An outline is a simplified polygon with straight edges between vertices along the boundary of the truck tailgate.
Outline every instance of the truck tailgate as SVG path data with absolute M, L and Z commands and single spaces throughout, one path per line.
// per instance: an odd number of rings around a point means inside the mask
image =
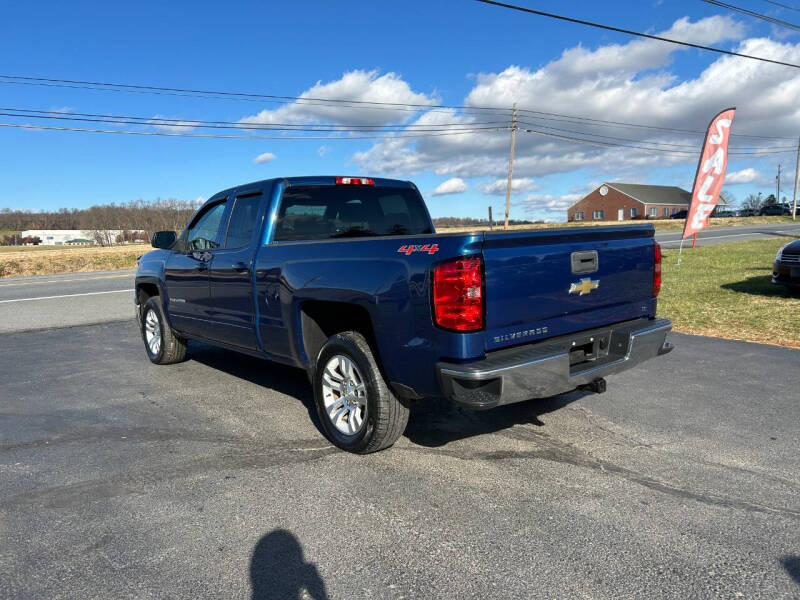
M 483 246 L 486 289 L 486 315 L 487 349 L 491 350 L 582 330 L 601 327 L 629 319 L 655 315 L 655 301 L 652 296 L 653 288 L 654 253 L 653 226 L 627 226 L 595 227 L 510 233 L 486 234 Z

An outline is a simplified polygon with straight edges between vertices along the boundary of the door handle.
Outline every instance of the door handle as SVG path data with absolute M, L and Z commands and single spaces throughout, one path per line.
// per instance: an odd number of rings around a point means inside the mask
M 208 269 L 208 265 L 205 263 L 199 263 L 195 268 L 196 271 L 207 271 Z
M 249 271 L 248 267 L 244 262 L 240 261 L 231 266 L 234 271 L 235 271 L 239 273 L 243 273 Z

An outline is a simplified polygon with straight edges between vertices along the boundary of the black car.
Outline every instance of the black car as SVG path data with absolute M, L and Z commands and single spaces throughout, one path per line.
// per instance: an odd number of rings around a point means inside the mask
M 795 241 L 785 245 L 779 249 L 775 258 L 772 280 L 774 284 L 786 285 L 791 291 L 800 292 L 800 240 Z
M 684 209 L 679 211 L 675 213 L 670 216 L 671 219 L 685 219 L 687 216 L 687 210 Z
M 757 216 L 778 216 L 791 215 L 791 210 L 788 205 L 782 204 L 766 205 L 757 211 Z

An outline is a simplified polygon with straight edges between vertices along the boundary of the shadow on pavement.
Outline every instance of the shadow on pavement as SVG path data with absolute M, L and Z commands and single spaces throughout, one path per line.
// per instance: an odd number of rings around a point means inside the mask
M 412 442 L 426 447 L 439 447 L 453 441 L 503 430 L 523 423 L 544 426 L 539 416 L 559 409 L 589 394 L 591 392 L 575 391 L 554 397 L 519 403 L 484 411 L 475 411 L 458 407 L 451 401 L 435 398 L 425 398 L 412 405 L 410 419 L 404 435 Z M 189 359 L 255 384 L 299 399 L 305 406 L 313 423 L 321 435 L 325 436 L 317 415 L 311 387 L 303 370 L 219 348 L 199 342 L 191 341 L 188 355 Z
M 315 426 L 324 437 L 324 432 L 318 420 L 311 386 L 304 370 L 275 362 L 220 348 L 197 341 L 190 341 L 187 358 L 255 384 L 296 398 L 302 402 Z
M 781 564 L 786 571 L 794 580 L 794 581 L 800 585 L 800 555 L 788 555 L 781 558 Z
M 314 563 L 305 561 L 301 544 L 291 532 L 281 529 L 276 529 L 262 537 L 255 546 L 250 563 L 250 577 L 253 600 L 310 598 L 321 600 L 328 598 L 325 585 Z
M 424 399 L 412 407 L 408 426 L 404 435 L 413 443 L 428 447 L 440 447 L 453 441 L 507 429 L 519 424 L 531 424 L 542 427 L 546 425 L 538 417 L 557 410 L 590 394 L 592 392 L 574 391 L 550 398 L 533 400 L 500 407 L 484 411 L 475 411 L 462 408 L 445 399 Z
M 772 284 L 770 275 L 759 276 L 751 277 L 742 281 L 722 285 L 721 288 L 737 292 L 768 297 L 787 297 L 790 293 L 785 286 Z

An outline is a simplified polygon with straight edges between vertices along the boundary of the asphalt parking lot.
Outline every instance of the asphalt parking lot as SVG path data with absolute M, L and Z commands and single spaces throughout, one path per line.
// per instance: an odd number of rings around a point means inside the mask
M 324 440 L 311 417 L 311 392 L 303 372 L 193 343 L 189 362 L 161 368 L 147 362 L 133 321 L 4 334 L 0 344 L 0 598 L 250 597 L 257 598 L 507 598 L 511 597 L 648 598 L 800 598 L 800 473 L 798 462 L 800 407 L 800 351 L 674 334 L 675 352 L 611 379 L 606 395 L 577 393 L 473 414 L 440 401 L 425 401 L 414 408 L 408 432 L 391 450 L 364 457 L 338 452 Z

